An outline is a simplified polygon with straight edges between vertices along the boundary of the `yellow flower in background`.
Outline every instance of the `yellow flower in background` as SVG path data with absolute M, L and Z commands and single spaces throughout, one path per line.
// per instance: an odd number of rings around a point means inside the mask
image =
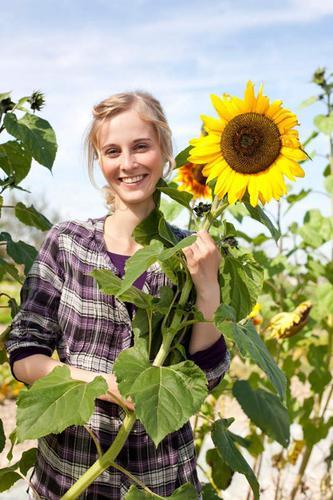
M 189 161 L 198 164 L 205 164 L 202 174 L 207 176 L 207 182 L 216 179 L 214 193 L 220 199 L 227 195 L 229 204 L 242 199 L 248 190 L 251 205 L 256 206 L 259 200 L 264 204 L 273 198 L 277 200 L 287 192 L 284 176 L 293 181 L 298 177 L 304 177 L 304 172 L 298 163 L 308 157 L 301 147 L 297 131 L 292 128 L 299 124 L 296 115 L 282 107 L 282 101 L 278 100 L 271 103 L 268 97 L 263 95 L 261 85 L 257 96 L 255 96 L 253 83 L 249 81 L 246 88 L 244 99 L 224 94 L 221 98 L 215 95 L 211 96 L 212 102 L 219 116 L 218 119 L 205 115 L 201 115 L 207 135 L 192 139 L 190 143 L 193 147 L 190 151 Z
M 212 198 L 211 190 L 206 183 L 207 179 L 202 173 L 204 165 L 197 165 L 189 162 L 184 165 L 178 169 L 178 174 L 175 180 L 179 185 L 177 189 L 181 191 L 185 191 L 189 192 L 193 195 L 193 199 L 200 198 Z
M 307 301 L 302 303 L 292 312 L 283 312 L 276 315 L 272 318 L 266 328 L 266 332 L 271 333 L 270 338 L 282 339 L 293 336 L 297 333 L 306 325 L 312 305 L 311 301 Z

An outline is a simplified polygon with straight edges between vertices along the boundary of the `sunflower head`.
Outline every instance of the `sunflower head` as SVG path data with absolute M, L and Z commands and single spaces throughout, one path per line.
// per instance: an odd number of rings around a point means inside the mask
M 185 191 L 189 192 L 193 195 L 193 199 L 202 198 L 211 198 L 211 190 L 206 183 L 207 177 L 203 175 L 203 171 L 204 165 L 194 164 L 189 162 L 184 165 L 178 169 L 178 174 L 175 180 L 179 184 L 178 189 L 181 191 Z
M 190 143 L 193 147 L 190 152 L 189 161 L 195 164 L 205 165 L 202 172 L 207 178 L 207 182 L 216 179 L 214 192 L 221 200 L 226 194 L 230 204 L 242 199 L 248 190 L 251 205 L 256 206 L 259 200 L 264 204 L 273 198 L 278 199 L 287 192 L 284 176 L 294 181 L 296 176 L 301 177 L 305 175 L 298 162 L 307 158 L 306 154 L 301 148 L 297 131 L 292 128 L 298 124 L 296 115 L 282 107 L 281 101 L 270 102 L 267 96 L 263 95 L 261 86 L 256 97 L 253 84 L 249 80 L 245 93 L 244 100 L 227 94 L 220 97 L 212 95 L 212 102 L 219 116 L 217 119 L 205 115 L 201 115 L 207 135 L 192 139 Z
M 294 312 L 283 312 L 276 315 L 271 319 L 267 327 L 267 332 L 271 336 L 268 338 L 282 339 L 294 336 L 305 326 L 308 320 L 312 305 L 311 301 L 306 301 L 298 305 Z

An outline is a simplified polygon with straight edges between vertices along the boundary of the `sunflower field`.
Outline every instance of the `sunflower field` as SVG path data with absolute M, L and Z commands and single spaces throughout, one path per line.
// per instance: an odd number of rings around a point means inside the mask
M 123 280 L 112 278 L 107 271 L 96 270 L 92 273 L 102 289 L 136 305 L 138 310 L 133 322 L 135 346 L 122 352 L 114 367 L 122 396 L 134 398 L 137 413 L 127 411 L 117 445 L 110 448 L 72 487 L 63 498 L 77 498 L 103 470 L 100 465 L 117 467 L 115 460 L 135 421 L 139 419 L 157 446 L 166 434 L 177 429 L 190 417 L 193 428 L 203 500 L 226 499 L 331 499 L 333 494 L 332 470 L 333 450 L 332 434 L 333 414 L 332 392 L 333 282 L 333 77 L 320 67 L 313 75 L 316 94 L 300 105 L 321 107 L 321 114 L 314 115 L 314 130 L 306 140 L 300 140 L 298 117 L 279 101 L 270 101 L 261 85 L 257 93 L 253 82 L 247 82 L 243 99 L 226 93 L 210 96 L 216 116 L 201 115 L 202 129 L 177 156 L 174 174 L 170 182 L 160 181 L 156 195 L 156 210 L 135 229 L 134 237 L 146 246 L 130 259 Z M 86 410 L 84 422 L 69 402 L 68 385 L 81 396 L 83 383 L 69 379 L 68 370 L 59 368 L 28 388 L 11 378 L 5 347 L 6 337 L 10 330 L 8 312 L 13 319 L 19 309 L 18 291 L 38 251 L 22 241 L 15 242 L 5 230 L 1 235 L 0 272 L 3 286 L 0 295 L 3 326 L 0 342 L 0 406 L 6 398 L 17 398 L 17 424 L 7 437 L 0 426 L 0 452 L 5 453 L 8 464 L 0 472 L 0 492 L 8 489 L 22 476 L 28 481 L 36 456 L 36 448 L 30 448 L 13 464 L 13 451 L 17 444 L 63 430 L 68 425 L 86 425 L 93 411 L 94 399 L 106 389 L 96 377 L 84 394 Z M 194 306 L 193 292 L 181 251 L 201 228 L 208 230 L 219 247 L 222 257 L 219 276 L 222 302 L 211 321 L 225 337 L 231 356 L 230 367 L 217 387 L 208 393 L 202 370 L 184 359 L 181 341 L 194 323 L 202 321 L 202 316 Z M 43 96 L 39 93 L 13 102 L 9 94 L 0 94 L 0 132 L 4 130 L 14 138 L 0 145 L 0 167 L 3 171 L 2 190 L 17 188 L 29 171 L 32 158 L 51 170 L 56 152 L 55 135 L 50 125 L 34 113 L 43 106 Z M 173 294 L 166 289 L 156 301 L 133 289 L 132 282 L 153 262 L 158 262 L 174 286 Z M 158 367 L 171 380 L 181 409 L 172 416 L 163 409 L 173 407 L 166 394 L 158 400 L 149 379 Z M 51 223 L 32 206 L 8 207 L 1 196 L 2 209 L 13 209 L 19 222 L 47 231 Z M 162 498 L 125 470 L 132 483 L 126 499 Z M 299 187 L 301 180 L 314 167 L 323 184 L 323 190 Z M 62 382 L 61 404 L 72 411 L 56 417 L 46 410 L 42 395 L 48 393 L 47 406 L 56 406 Z M 178 489 L 170 498 L 188 500 L 198 498 L 190 484 Z M 189 236 L 181 241 L 174 240 L 171 223 L 176 220 L 189 230 Z M 319 207 L 309 208 L 314 194 L 323 200 Z M 150 421 L 156 409 L 162 425 L 157 426 Z M 137 396 L 141 378 L 145 387 L 145 398 Z M 146 401 L 154 396 L 157 408 L 148 407 Z M 51 392 L 56 381 L 58 389 L 57 395 Z M 18 121 L 15 111 L 25 112 Z

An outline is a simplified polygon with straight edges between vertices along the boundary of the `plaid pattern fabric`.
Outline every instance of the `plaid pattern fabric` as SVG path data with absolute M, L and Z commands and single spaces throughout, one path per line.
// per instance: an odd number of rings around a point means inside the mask
M 10 355 L 23 348 L 40 348 L 40 352 L 51 355 L 55 348 L 61 361 L 67 364 L 95 372 L 112 373 L 113 363 L 122 350 L 130 347 L 132 336 L 130 316 L 125 304 L 116 298 L 103 293 L 89 273 L 94 269 L 111 269 L 115 274 L 120 275 L 108 255 L 103 236 L 106 216 L 85 221 L 72 220 L 55 224 L 48 232 L 21 290 L 21 309 L 13 320 L 6 348 Z M 179 430 L 168 435 L 157 448 L 145 431 L 141 423 L 137 420 L 124 447 L 117 458 L 117 462 L 128 470 L 160 496 L 169 496 L 178 487 L 187 481 L 193 483 L 200 495 L 201 488 L 197 474 L 192 430 L 189 421 Z M 58 434 L 51 434 L 38 440 L 37 462 L 30 481 L 42 499 L 52 500 L 60 498 L 70 487 L 98 458 L 94 443 L 84 426 L 73 426 Z M 100 442 L 103 452 L 109 447 L 118 432 L 125 414 L 118 405 L 97 399 L 94 412 L 88 424 Z M 122 499 L 130 487 L 129 479 L 115 468 L 109 468 L 81 495 L 79 499 Z M 156 262 L 148 270 L 142 290 L 157 297 L 161 287 L 170 283 Z M 204 369 L 210 389 L 216 385 L 230 366 L 230 356 L 227 350 L 225 356 L 214 368 Z M 175 227 L 179 237 L 184 237 L 187 233 Z

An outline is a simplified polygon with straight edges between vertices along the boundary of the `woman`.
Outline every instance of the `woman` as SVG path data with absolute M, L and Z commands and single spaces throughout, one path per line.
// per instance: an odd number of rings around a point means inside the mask
M 29 384 L 51 372 L 56 365 L 69 365 L 72 378 L 89 382 L 101 374 L 108 383 L 108 392 L 96 400 L 96 407 L 89 424 L 105 452 L 116 435 L 126 412 L 117 403 L 122 397 L 111 369 L 118 354 L 132 344 L 131 318 L 134 312 L 133 307 L 101 292 L 89 273 L 96 268 L 112 269 L 117 276 L 122 276 L 126 259 L 141 247 L 132 236 L 133 230 L 154 208 L 153 194 L 166 164 L 173 165 L 171 133 L 159 102 L 146 92 L 130 92 L 111 96 L 94 107 L 92 124 L 86 138 L 90 174 L 96 158 L 107 182 L 107 196 L 113 210 L 105 216 L 84 221 L 71 220 L 55 224 L 48 233 L 23 286 L 21 308 L 13 321 L 7 347 L 14 377 Z M 137 421 L 117 461 L 159 495 L 168 496 L 183 483 L 192 482 L 200 495 L 201 487 L 196 472 L 192 430 L 189 422 L 179 430 L 168 435 L 156 449 L 141 423 Z M 38 440 L 38 455 L 31 482 L 41 498 L 51 500 L 60 498 L 98 457 L 94 443 L 84 427 L 73 426 L 58 434 L 51 434 Z M 220 303 L 218 268 L 221 256 L 211 237 L 205 230 L 198 233 L 196 242 L 184 250 L 189 270 L 196 290 L 197 306 L 209 320 Z M 230 359 L 223 337 L 211 324 L 201 323 L 193 326 L 187 355 L 204 370 L 210 389 L 218 383 L 228 368 Z M 126 475 L 111 467 L 94 481 L 80 498 L 123 498 L 131 485 Z M 134 285 L 157 297 L 160 287 L 170 284 L 158 264 L 153 264 Z M 56 348 L 60 362 L 50 358 Z M 186 234 L 176 227 L 175 231 L 181 238 Z M 125 400 L 126 407 L 133 409 L 133 402 Z

